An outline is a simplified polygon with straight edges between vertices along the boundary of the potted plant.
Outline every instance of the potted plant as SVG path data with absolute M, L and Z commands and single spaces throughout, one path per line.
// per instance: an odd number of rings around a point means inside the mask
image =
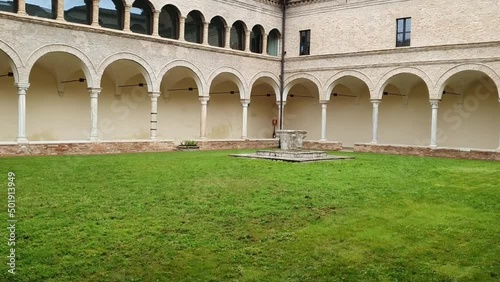
M 181 142 L 180 145 L 177 146 L 177 150 L 178 149 L 182 151 L 186 151 L 197 150 L 199 149 L 198 143 L 196 141 L 192 140 L 185 140 Z

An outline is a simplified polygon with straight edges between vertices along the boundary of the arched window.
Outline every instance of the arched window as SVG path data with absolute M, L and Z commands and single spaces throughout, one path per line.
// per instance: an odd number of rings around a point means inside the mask
M 179 14 L 180 14 L 178 10 L 175 6 L 171 5 L 167 5 L 163 7 L 159 16 L 159 35 L 166 38 L 177 39 L 179 38 Z
M 279 52 L 280 40 L 281 36 L 278 30 L 276 29 L 271 30 L 271 31 L 268 36 L 267 45 L 267 54 L 271 55 L 272 56 L 278 56 Z
M 185 22 L 185 40 L 189 42 L 198 43 L 202 43 L 203 35 L 203 19 L 201 13 L 197 11 L 193 11 L 188 14 L 188 15 Z
M 16 0 L 4 0 L 0 1 L 0 11 L 3 11 L 8 12 L 17 13 L 18 1 Z
M 123 2 L 120 0 L 99 0 L 99 22 L 100 26 L 107 28 L 121 30 L 123 29 L 123 15 L 124 11 Z
M 211 21 L 209 25 L 208 34 L 208 42 L 211 46 L 215 46 L 222 47 L 224 46 L 225 22 L 224 21 L 221 17 L 217 16 L 216 15 Z
M 152 9 L 149 2 L 146 0 L 136 0 L 133 4 L 130 13 L 130 30 L 135 33 L 148 34 L 148 35 L 152 34 Z
M 57 0 L 48 1 L 46 0 L 26 0 L 25 5 L 26 13 L 31 16 L 41 17 L 44 18 L 55 19 L 57 15 Z
M 231 29 L 230 40 L 230 46 L 232 49 L 239 50 L 244 50 L 245 46 L 245 30 L 246 30 L 245 26 L 242 21 L 238 21 L 233 24 L 233 25 Z
M 84 24 L 90 24 L 91 22 L 92 4 L 92 0 L 75 0 L 71 1 L 64 1 L 64 19 L 69 22 Z
M 250 48 L 251 52 L 256 53 L 262 53 L 263 47 L 262 49 L 263 29 L 261 26 L 257 25 L 252 29 L 250 37 Z

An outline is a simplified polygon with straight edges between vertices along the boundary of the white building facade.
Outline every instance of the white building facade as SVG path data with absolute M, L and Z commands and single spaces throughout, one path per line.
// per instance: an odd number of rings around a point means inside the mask
M 199 140 L 203 148 L 230 148 L 263 147 L 274 145 L 273 132 L 279 124 L 281 106 L 284 129 L 307 129 L 310 148 L 339 149 L 341 145 L 361 151 L 380 151 L 397 153 L 499 159 L 500 139 L 500 5 L 497 1 L 363 0 L 332 0 L 288 1 L 285 12 L 278 1 L 168 0 L 164 1 L 76 0 L 1 0 L 0 5 L 0 104 L 2 115 L 0 126 L 0 151 L 4 154 L 41 154 L 146 151 L 168 150 L 183 140 Z M 281 81 L 283 49 L 284 75 Z

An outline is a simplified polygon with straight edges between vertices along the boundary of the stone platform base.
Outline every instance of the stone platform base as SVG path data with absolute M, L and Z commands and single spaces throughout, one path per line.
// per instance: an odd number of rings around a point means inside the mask
M 274 160 L 290 162 L 307 162 L 326 161 L 348 159 L 355 159 L 352 157 L 348 157 L 330 156 L 324 151 L 292 151 L 270 150 L 260 150 L 253 154 L 233 154 L 229 156 L 237 157 Z
M 453 148 L 440 148 L 432 149 L 428 147 L 408 146 L 369 144 L 355 144 L 354 149 L 355 152 L 363 152 L 380 153 L 402 155 L 433 157 L 452 158 L 460 159 L 483 160 L 500 161 L 500 152 L 492 150 L 457 149 Z

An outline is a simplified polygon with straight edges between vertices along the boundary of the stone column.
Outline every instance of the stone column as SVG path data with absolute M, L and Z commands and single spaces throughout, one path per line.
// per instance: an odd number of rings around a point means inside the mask
M 180 16 L 179 19 L 179 41 L 185 41 L 185 23 L 186 17 L 182 16 Z
M 242 99 L 241 102 L 243 109 L 242 114 L 242 139 L 247 139 L 248 131 L 248 107 L 250 103 L 250 100 L 248 99 Z
M 431 133 L 430 148 L 437 148 L 437 130 L 438 114 L 439 100 L 435 99 L 431 99 L 430 102 L 432 110 Z
M 158 116 L 157 118 L 158 112 L 158 98 L 161 94 L 158 92 L 151 92 L 148 94 L 151 99 L 151 105 L 150 126 L 150 139 L 153 140 L 157 140 L 157 132 Z
M 208 40 L 208 36 L 209 24 L 211 23 L 207 22 L 203 22 L 203 35 L 202 44 L 207 45 L 209 45 Z
M 100 95 L 101 89 L 102 88 L 88 88 L 89 93 L 90 97 L 90 124 L 91 122 L 90 131 L 90 141 L 98 141 L 98 96 Z
M 18 9 L 17 14 L 20 15 L 24 15 L 22 16 L 26 15 L 25 4 L 25 0 L 18 0 Z
M 99 26 L 99 0 L 93 0 L 92 5 L 92 21 L 91 25 L 94 26 Z
M 16 85 L 18 89 L 18 131 L 17 142 L 20 144 L 24 144 L 28 143 L 28 141 L 26 135 L 26 94 L 28 89 L 30 85 L 29 83 L 17 83 Z
M 496 151 L 499 152 L 500 152 L 500 133 L 499 135 L 499 146 Z M 498 101 L 500 102 L 500 98 Z
M 206 133 L 207 117 L 207 105 L 210 98 L 211 97 L 205 96 L 201 97 L 199 99 L 201 103 L 201 110 L 200 129 L 200 138 L 203 139 L 207 139 Z
M 64 0 L 58 0 L 57 3 L 57 9 L 56 16 L 56 20 L 64 21 Z
M 129 5 L 125 5 L 124 10 L 124 18 L 123 31 L 128 32 L 130 32 L 130 19 L 131 13 L 130 15 L 131 6 Z
M 245 47 L 244 51 L 251 52 L 250 47 L 250 40 L 251 30 L 245 30 Z
M 159 19 L 160 11 L 154 10 L 153 13 L 153 21 L 152 32 L 152 36 L 159 36 Z
M 372 125 L 372 139 L 371 144 L 377 144 L 378 142 L 378 126 L 379 106 L 380 102 L 381 104 L 381 99 L 372 99 L 370 100 L 373 105 Z
M 267 45 L 268 35 L 266 34 L 262 34 L 262 54 L 263 54 L 267 55 Z
M 322 112 L 321 129 L 321 139 L 318 141 L 323 141 L 323 142 L 327 140 L 326 137 L 326 132 L 327 114 L 327 106 L 329 101 L 325 100 L 321 100 L 320 103 L 322 108 Z
M 276 102 L 278 109 L 278 130 L 280 127 L 281 122 L 282 124 L 281 118 L 282 114 L 281 113 L 282 109 L 284 111 L 286 103 L 286 101 L 283 101 L 283 109 L 280 108 L 280 101 L 278 101 Z M 284 126 L 283 127 L 284 129 Z
M 231 26 L 226 26 L 225 29 L 225 35 L 224 48 L 229 49 L 230 49 L 230 38 L 231 30 Z

